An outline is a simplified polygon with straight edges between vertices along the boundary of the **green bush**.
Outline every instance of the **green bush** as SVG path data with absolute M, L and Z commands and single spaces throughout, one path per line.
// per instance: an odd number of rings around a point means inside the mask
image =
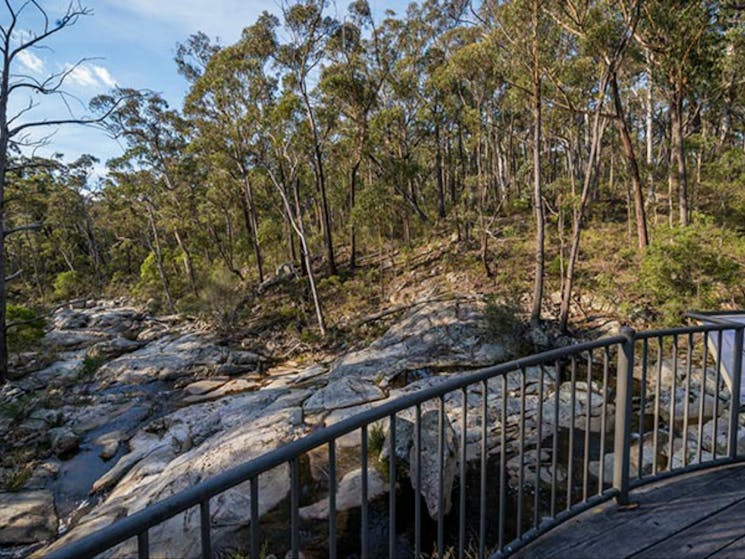
M 708 220 L 699 217 L 688 227 L 666 228 L 656 231 L 654 240 L 648 247 L 642 262 L 640 284 L 643 291 L 650 299 L 665 324 L 678 323 L 684 311 L 694 309 L 714 309 L 732 298 L 731 292 L 737 283 L 742 267 L 736 258 L 742 254 L 742 240 L 731 232 L 715 226 Z
M 9 326 L 8 331 L 8 346 L 10 352 L 18 352 L 35 348 L 39 341 L 44 335 L 45 320 L 33 309 L 20 305 L 8 305 L 6 311 L 6 319 Z
M 53 283 L 53 287 L 54 297 L 61 300 L 70 299 L 78 296 L 85 291 L 84 290 L 82 278 L 78 272 L 68 270 L 58 274 Z
M 487 333 L 490 337 L 497 338 L 509 335 L 514 335 L 519 331 L 521 323 L 518 317 L 519 309 L 516 305 L 505 302 L 490 294 L 486 299 L 485 316 Z

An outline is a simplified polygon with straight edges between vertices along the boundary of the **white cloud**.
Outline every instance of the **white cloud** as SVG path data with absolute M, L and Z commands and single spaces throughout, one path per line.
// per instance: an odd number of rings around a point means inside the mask
M 66 71 L 69 71 L 67 79 L 70 83 L 83 87 L 95 87 L 99 85 L 98 81 L 91 70 L 86 65 L 80 65 L 72 67 L 69 63 L 66 67 Z
M 100 88 L 104 87 L 109 88 L 116 87 L 117 83 L 109 71 L 104 66 L 81 64 L 74 67 L 70 64 L 65 64 L 65 70 L 69 72 L 66 79 L 70 83 L 77 86 L 87 88 Z
M 42 74 L 44 71 L 44 63 L 41 59 L 31 52 L 27 50 L 24 50 L 18 53 L 18 58 L 21 64 L 26 68 L 32 72 L 38 74 Z
M 104 66 L 90 65 L 93 71 L 100 81 L 106 86 L 110 88 L 116 87 L 117 83 L 109 71 Z

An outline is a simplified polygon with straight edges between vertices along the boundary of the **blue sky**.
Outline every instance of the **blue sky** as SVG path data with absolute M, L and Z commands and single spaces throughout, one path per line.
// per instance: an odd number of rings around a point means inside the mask
M 14 73 L 26 73 L 41 78 L 69 67 L 84 58 L 88 58 L 68 76 L 64 89 L 71 95 L 68 105 L 77 116 L 85 115 L 88 100 L 117 86 L 160 91 L 173 107 L 179 107 L 187 86 L 185 80 L 177 74 L 173 60 L 177 43 L 185 41 L 193 32 L 203 31 L 213 38 L 219 37 L 222 44 L 229 44 L 237 40 L 242 29 L 253 22 L 262 11 L 279 12 L 278 0 L 90 0 L 82 4 L 93 10 L 93 15 L 81 18 L 75 26 L 63 31 L 44 43 L 47 48 L 30 50 L 15 62 Z M 86 152 L 102 159 L 98 172 L 102 174 L 106 159 L 121 154 L 122 147 L 102 132 L 88 127 L 68 125 L 55 130 L 47 145 L 36 150 L 38 155 L 47 156 L 57 152 L 65 154 L 65 159 L 71 160 Z M 67 117 L 69 109 L 57 99 L 38 98 L 39 106 L 25 116 L 25 120 L 34 120 Z M 407 3 L 394 0 L 368 0 L 379 19 L 387 8 L 403 13 Z M 42 0 L 41 4 L 47 9 L 52 20 L 63 14 L 68 4 L 67 0 Z M 10 98 L 10 115 L 27 106 L 29 98 L 23 93 Z M 22 30 L 38 29 L 38 20 L 30 13 L 19 22 Z M 330 6 L 329 13 L 343 17 L 349 2 L 342 0 Z M 8 16 L 3 7 L 0 11 L 0 22 L 6 23 Z M 23 3 L 18 0 L 10 0 L 16 8 Z

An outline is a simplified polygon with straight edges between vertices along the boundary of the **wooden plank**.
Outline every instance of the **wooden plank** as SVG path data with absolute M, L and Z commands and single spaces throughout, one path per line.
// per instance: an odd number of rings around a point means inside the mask
M 515 555 L 524 559 L 546 559 L 565 556 L 576 557 L 610 557 L 609 552 L 621 558 L 656 542 L 653 537 L 663 537 L 690 522 L 692 514 L 699 519 L 738 500 L 745 489 L 745 468 L 741 466 L 720 468 L 703 473 L 696 473 L 665 481 L 662 485 L 646 486 L 632 492 L 632 501 L 640 505 L 636 510 L 622 511 L 612 502 L 591 510 L 559 526 Z M 663 527 L 655 526 L 655 522 L 666 518 Z M 693 503 L 696 509 L 695 513 L 688 510 Z M 649 531 L 648 535 L 640 534 L 640 531 Z M 718 500 L 712 499 L 714 493 Z
M 743 536 L 731 543 L 727 546 L 708 556 L 708 559 L 742 559 L 745 555 L 745 536 Z
M 656 544 L 632 556 L 638 559 L 653 559 L 661 557 L 679 557 L 704 559 L 714 553 L 726 547 L 745 535 L 745 526 L 742 519 L 745 514 L 745 498 L 742 499 L 695 524 L 669 536 Z

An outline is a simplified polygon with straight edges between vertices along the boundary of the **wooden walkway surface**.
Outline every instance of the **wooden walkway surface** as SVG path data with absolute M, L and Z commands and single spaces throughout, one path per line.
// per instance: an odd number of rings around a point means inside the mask
M 656 558 L 660 559 L 697 558 L 728 559 L 745 558 L 745 465 L 739 464 L 676 477 L 634 490 L 631 494 L 631 501 L 639 506 L 622 511 L 613 501 L 592 509 L 557 527 L 516 554 L 521 559 L 573 559 Z

